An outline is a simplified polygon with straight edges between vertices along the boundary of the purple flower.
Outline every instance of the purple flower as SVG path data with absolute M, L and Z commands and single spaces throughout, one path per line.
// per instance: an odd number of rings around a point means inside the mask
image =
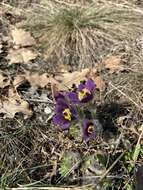
M 96 86 L 93 80 L 92 79 L 88 79 L 85 83 L 82 83 L 78 86 L 77 91 L 78 92 L 69 92 L 66 94 L 70 101 L 75 104 L 84 103 L 88 102 L 93 99 L 94 89 L 95 91 Z
M 96 87 L 96 86 L 93 80 L 89 79 L 84 83 L 86 84 L 81 83 L 78 87 L 78 98 L 81 102 L 85 103 L 91 100 L 92 100 L 94 91 Z
M 83 138 L 86 142 L 90 139 L 94 139 L 96 137 L 95 128 L 96 127 L 95 124 L 94 120 L 85 119 L 83 122 Z
M 59 99 L 65 99 L 65 92 L 61 91 L 57 91 L 59 92 L 54 92 L 54 97 L 56 101 Z
M 66 95 L 69 101 L 73 104 L 79 104 L 80 102 L 80 100 L 78 98 L 78 94 L 75 92 L 67 92 Z
M 64 130 L 69 128 L 72 121 L 75 120 L 77 116 L 76 111 L 74 107 L 68 104 L 64 95 L 60 95 L 57 99 L 56 102 L 55 111 L 55 115 L 53 117 L 53 122 L 54 124 L 59 126 L 60 128 Z

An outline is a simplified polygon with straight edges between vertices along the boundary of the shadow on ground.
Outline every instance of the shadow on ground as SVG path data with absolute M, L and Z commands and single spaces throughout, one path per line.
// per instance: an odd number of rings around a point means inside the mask
M 118 129 L 117 126 L 116 120 L 121 116 L 127 115 L 129 113 L 127 109 L 127 104 L 121 104 L 113 102 L 109 102 L 111 103 L 106 103 L 97 107 L 97 116 L 99 120 L 102 125 L 103 129 L 103 134 L 104 138 L 108 140 L 112 136 L 116 136 L 117 134 Z

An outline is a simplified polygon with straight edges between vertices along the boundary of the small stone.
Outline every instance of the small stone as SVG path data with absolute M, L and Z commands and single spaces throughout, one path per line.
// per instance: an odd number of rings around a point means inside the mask
M 51 108 L 47 106 L 46 108 L 45 106 L 44 112 L 49 115 L 49 114 L 53 113 L 52 112 Z

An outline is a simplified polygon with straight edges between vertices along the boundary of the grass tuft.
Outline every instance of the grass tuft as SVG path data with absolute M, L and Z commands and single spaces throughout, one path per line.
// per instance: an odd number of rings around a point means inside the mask
M 64 4 L 56 1 L 46 0 L 44 5 L 40 4 L 34 4 L 31 10 L 27 11 L 27 20 L 22 24 L 27 28 L 31 30 L 40 40 L 41 47 L 46 50 L 45 56 L 48 58 L 52 56 L 56 57 L 59 62 L 64 63 L 68 63 L 79 62 L 80 67 L 83 65 L 91 64 L 92 65 L 103 55 L 107 53 L 110 48 L 115 44 L 117 44 L 124 40 L 132 40 L 142 32 L 143 28 L 143 11 L 134 5 L 127 3 L 117 3 L 114 1 L 96 1 L 93 3 L 89 3 L 85 5 L 73 4 Z

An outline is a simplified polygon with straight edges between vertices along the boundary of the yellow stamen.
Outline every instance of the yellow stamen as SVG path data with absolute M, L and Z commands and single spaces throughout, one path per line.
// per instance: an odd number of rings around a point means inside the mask
M 71 109 L 67 108 L 63 111 L 63 115 L 65 119 L 71 121 L 71 119 L 72 115 L 70 110 Z
M 87 89 L 85 87 L 83 90 L 79 91 L 78 96 L 79 100 L 81 100 L 87 96 L 88 95 L 92 93 Z
M 88 127 L 87 132 L 90 134 L 92 134 L 94 130 L 94 125 L 90 124 Z

